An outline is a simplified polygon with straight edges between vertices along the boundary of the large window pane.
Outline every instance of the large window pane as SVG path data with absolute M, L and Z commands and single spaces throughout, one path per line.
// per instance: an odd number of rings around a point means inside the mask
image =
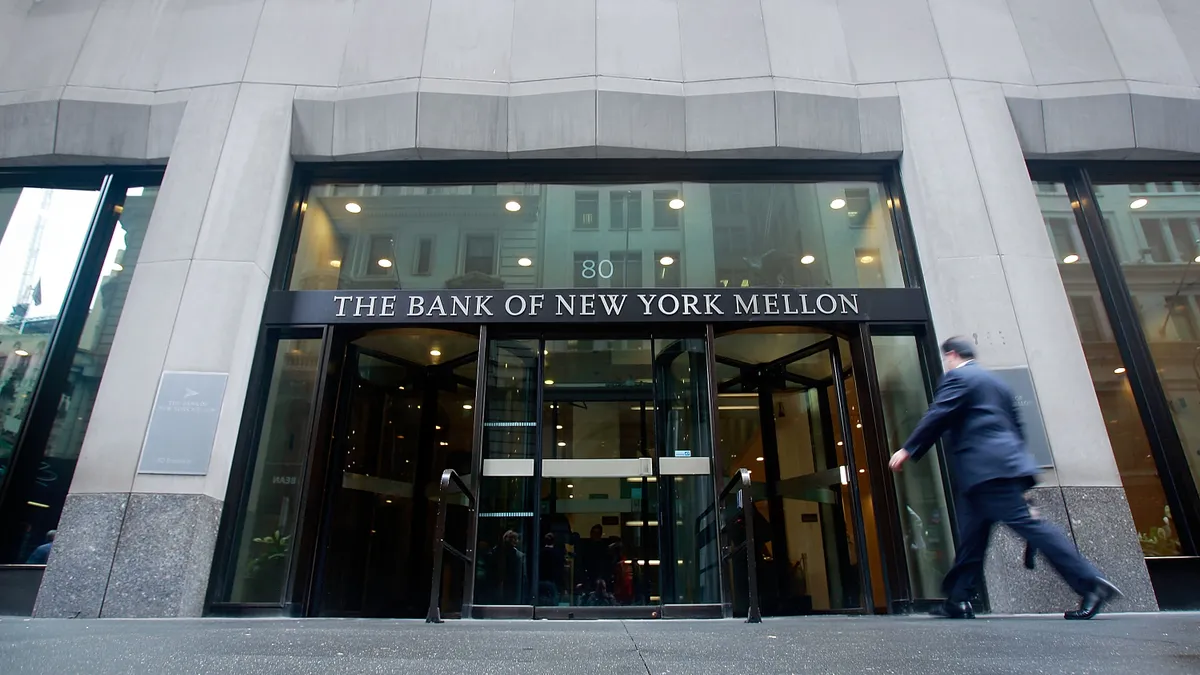
M 237 538 L 236 566 L 230 601 L 248 603 L 282 603 L 290 561 L 300 499 L 304 463 L 307 453 L 311 408 L 318 377 L 322 341 L 318 339 L 285 339 L 278 341 L 275 351 L 272 374 L 258 439 L 250 494 L 246 500 Z
M 899 287 L 905 285 L 884 187 L 874 182 L 828 182 L 824 183 L 732 184 L 674 183 L 595 186 L 516 184 L 462 186 L 314 185 L 306 203 L 289 286 L 292 290 L 496 288 L 731 287 Z
M 1200 439 L 1200 394 L 1196 356 L 1200 351 L 1196 331 L 1194 283 L 1200 279 L 1194 248 L 1189 248 L 1180 220 L 1192 228 L 1200 211 L 1200 196 L 1185 192 L 1165 194 L 1170 184 L 1097 186 L 1098 200 L 1153 353 L 1185 447 L 1195 448 Z M 1055 248 L 1060 275 L 1067 293 L 1121 478 L 1145 556 L 1179 555 L 1180 545 L 1151 448 L 1137 407 L 1091 265 L 1080 250 Z M 1038 192 L 1038 200 L 1052 238 L 1056 242 L 1064 236 L 1061 232 L 1069 224 L 1069 236 L 1078 241 L 1079 233 L 1070 202 L 1061 183 L 1053 193 Z M 1189 455 L 1195 477 L 1198 459 L 1193 450 Z
M 938 453 L 931 453 L 918 463 L 910 463 L 894 477 L 911 586 L 914 598 L 935 598 L 943 596 L 940 585 L 954 558 L 954 544 Z M 883 408 L 888 448 L 901 448 L 928 407 L 929 401 L 925 387 L 918 347 L 915 338 L 902 336 L 874 336 L 872 340 Z
M 0 478 L 10 470 L 17 438 L 32 403 L 34 391 L 45 362 L 50 340 L 62 313 L 66 296 L 97 204 L 98 191 L 18 188 L 0 190 L 0 351 Z M 80 440 L 91 400 L 86 393 L 80 398 L 64 398 L 55 425 L 57 437 L 51 440 L 51 451 L 45 454 L 38 480 L 29 485 L 10 485 L 8 489 L 22 491 L 20 512 L 8 515 L 6 528 L 17 527 L 16 548 L 5 550 L 0 563 L 44 563 L 50 532 L 56 527 L 78 455 L 78 441 L 65 431 L 77 429 Z M 91 375 L 97 382 L 104 364 L 84 363 L 77 357 L 72 373 L 72 387 Z M 83 419 L 64 424 L 68 415 L 77 416 L 83 413 Z

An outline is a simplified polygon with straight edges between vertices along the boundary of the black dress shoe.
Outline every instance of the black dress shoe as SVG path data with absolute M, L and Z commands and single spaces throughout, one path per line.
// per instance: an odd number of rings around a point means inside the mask
M 1089 620 L 1098 614 L 1105 603 L 1111 600 L 1123 597 L 1123 593 L 1114 585 L 1106 579 L 1098 578 L 1093 590 L 1083 595 L 1078 610 L 1069 611 L 1064 613 L 1064 618 L 1068 620 Z
M 952 602 L 947 600 L 930 611 L 930 615 L 938 618 L 961 619 L 974 619 L 975 617 L 972 606 L 969 602 Z

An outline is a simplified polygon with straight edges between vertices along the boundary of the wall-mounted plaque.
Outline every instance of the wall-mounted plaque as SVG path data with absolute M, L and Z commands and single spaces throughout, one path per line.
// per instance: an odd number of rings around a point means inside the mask
M 1022 423 L 1028 449 L 1041 468 L 1052 468 L 1054 464 L 1046 431 L 1029 369 L 1023 366 L 1010 368 L 996 369 L 992 371 L 1005 382 L 1013 392 L 1015 405 Z
M 149 474 L 203 475 L 207 473 L 228 375 L 224 373 L 163 372 L 143 447 L 138 473 Z

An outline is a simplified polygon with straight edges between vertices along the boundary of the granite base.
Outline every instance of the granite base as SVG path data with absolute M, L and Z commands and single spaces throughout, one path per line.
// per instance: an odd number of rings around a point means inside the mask
M 34 613 L 37 617 L 197 617 L 202 615 L 222 505 L 220 501 L 204 495 L 183 494 L 69 494 Z
M 1123 490 L 1118 487 L 1047 487 L 1033 489 L 1030 494 L 1042 517 L 1065 531 L 1075 542 L 1081 553 L 1125 593 L 1125 598 L 1111 603 L 1106 609 L 1112 611 L 1157 611 L 1158 607 Z M 1078 597 L 1057 575 L 1043 555 L 1038 554 L 1036 569 L 1030 572 L 1023 565 L 1024 542 L 1006 528 L 999 527 L 994 534 L 985 567 L 985 574 L 990 610 L 995 613 L 1056 613 L 1078 607 Z

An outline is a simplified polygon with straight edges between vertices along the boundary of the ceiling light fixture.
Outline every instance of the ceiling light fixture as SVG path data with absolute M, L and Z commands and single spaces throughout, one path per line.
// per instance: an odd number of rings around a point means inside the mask
M 670 200 L 668 203 L 669 208 L 676 210 L 680 210 L 685 206 L 685 202 L 681 199 L 677 197 Z
M 343 262 L 339 259 L 334 259 L 329 262 L 330 266 L 334 268 L 340 268 Z
M 559 446 L 557 447 L 566 447 L 567 443 L 564 441 L 559 441 L 557 445 Z
M 869 264 L 874 262 L 875 258 L 871 255 L 864 255 L 859 258 L 861 263 L 865 264 Z
M 472 405 L 470 404 L 463 404 L 463 406 L 462 406 L 464 410 L 472 410 Z
M 517 262 L 519 266 L 524 267 L 528 267 L 532 266 L 533 262 L 530 258 L 526 257 L 521 257 L 523 258 L 519 258 Z
M 842 198 L 836 198 L 830 202 L 830 208 L 834 210 L 840 210 L 846 206 L 846 200 Z
M 662 266 L 669 266 L 674 264 L 675 260 L 672 256 L 662 256 L 659 261 Z
M 759 462 L 763 462 L 765 458 L 761 457 L 756 457 L 756 461 Z
M 1113 370 L 1114 374 L 1123 374 L 1127 371 L 1125 367 L 1117 367 L 1114 371 Z
M 1063 258 L 1063 264 L 1072 264 L 1079 261 L 1080 257 L 1076 254 L 1069 254 Z
M 25 357 L 29 356 L 29 352 L 24 349 L 17 348 L 13 353 L 19 357 Z
M 1138 198 L 1133 200 L 1130 204 L 1130 209 L 1141 209 L 1148 205 L 1148 200 L 1145 198 Z
M 431 356 L 436 357 L 441 356 L 441 354 L 440 350 L 436 349 L 431 349 L 429 353 L 430 355 Z
M 505 209 L 510 212 L 517 212 L 522 208 L 520 202 L 513 200 L 509 200 L 505 205 Z
M 815 257 L 812 255 L 805 255 L 800 258 L 801 264 L 806 265 L 812 264 L 815 260 Z
M 345 205 L 345 210 L 350 213 L 357 214 L 361 212 L 362 208 L 358 203 L 354 202 L 347 202 Z
M 115 262 L 111 264 L 110 269 L 113 271 L 121 271 L 124 269 L 122 265 L 118 263 Z
M 544 382 L 545 385 L 550 386 L 554 385 L 554 380 L 550 379 L 546 379 Z
M 377 261 L 378 266 L 384 269 L 391 268 L 393 263 L 390 259 L 385 258 L 381 258 L 381 259 Z

